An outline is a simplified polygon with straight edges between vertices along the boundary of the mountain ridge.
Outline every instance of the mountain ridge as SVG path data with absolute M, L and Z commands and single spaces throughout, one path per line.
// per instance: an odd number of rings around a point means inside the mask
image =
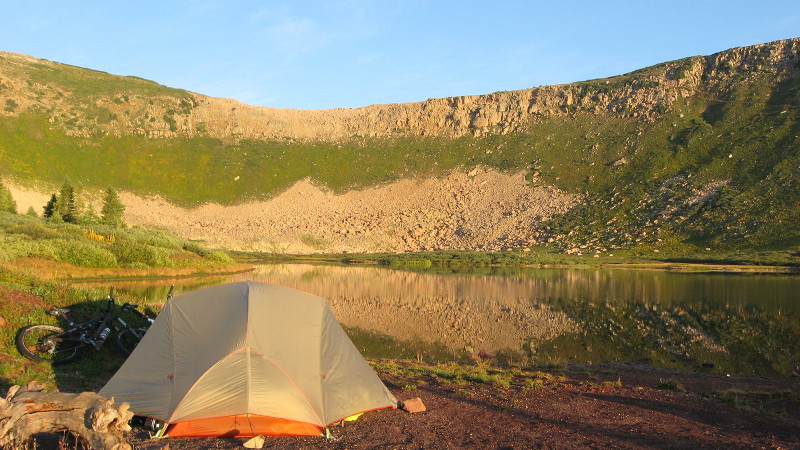
M 437 201 L 419 207 L 412 220 L 397 211 L 382 210 L 380 222 L 402 224 L 402 228 L 377 226 L 375 240 L 396 232 L 406 239 L 387 250 L 511 248 L 544 242 L 572 252 L 646 246 L 798 249 L 800 234 L 800 39 L 795 38 L 667 62 L 615 77 L 515 91 L 348 109 L 303 111 L 250 106 L 228 99 L 214 99 L 138 78 L 118 76 L 0 52 L 0 175 L 22 186 L 41 185 L 43 193 L 70 177 L 92 190 L 112 186 L 142 197 L 159 196 L 169 205 L 193 208 L 209 203 L 232 206 L 269 201 L 306 180 L 333 196 L 411 181 L 439 180 L 476 171 L 519 176 L 531 192 L 543 187 L 570 197 L 569 209 L 522 220 L 526 204 L 487 199 L 474 208 L 489 219 L 483 228 L 499 227 L 510 217 L 520 217 L 509 236 L 485 235 L 486 242 L 457 240 L 453 235 L 473 228 L 459 212 L 460 222 L 437 228 Z M 308 204 L 326 218 L 315 228 L 282 233 L 281 242 L 298 251 L 318 251 L 303 241 L 318 243 L 339 216 L 320 204 Z M 343 244 L 328 246 L 325 251 L 352 250 L 345 232 Z M 458 191 L 471 189 L 465 183 L 443 194 L 455 202 Z M 486 186 L 493 189 L 500 178 L 488 177 Z
M 649 121 L 679 98 L 694 95 L 701 84 L 715 84 L 737 72 L 748 73 L 754 67 L 773 68 L 777 75 L 784 73 L 796 62 L 800 41 L 796 38 L 723 51 L 705 57 L 697 56 L 663 63 L 611 78 L 478 95 L 431 99 L 420 102 L 371 105 L 357 108 L 341 108 L 326 110 L 281 109 L 249 105 L 230 99 L 215 98 L 176 89 L 163 88 L 169 95 L 162 105 L 141 101 L 135 90 L 121 91 L 110 97 L 94 96 L 95 106 L 109 111 L 120 123 L 94 123 L 98 130 L 117 135 L 142 134 L 154 137 L 205 136 L 221 139 L 265 139 L 338 140 L 359 137 L 385 138 L 399 135 L 442 136 L 453 137 L 514 132 L 537 115 L 566 115 L 579 110 L 622 116 L 643 117 Z M 29 93 L 53 88 L 54 84 L 40 82 L 26 89 L 11 83 L 12 94 L 1 92 L 24 106 L 44 109 L 54 104 L 52 98 L 43 103 Z M 20 65 L 73 67 L 18 54 L 0 53 L 6 64 L 0 64 L 0 70 L 14 60 Z M 7 72 L 0 71 L 0 84 L 12 79 Z M 78 129 L 65 124 L 68 133 L 82 134 Z M 59 124 L 58 114 L 50 114 L 51 123 Z M 94 71 L 99 75 L 117 76 Z

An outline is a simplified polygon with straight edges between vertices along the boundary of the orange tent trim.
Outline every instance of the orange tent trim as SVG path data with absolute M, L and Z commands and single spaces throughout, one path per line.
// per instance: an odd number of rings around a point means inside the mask
M 322 436 L 322 428 L 313 424 L 286 419 L 249 414 L 238 414 L 229 416 L 185 421 L 169 424 L 165 434 L 170 437 L 252 437 L 260 435 L 267 436 Z

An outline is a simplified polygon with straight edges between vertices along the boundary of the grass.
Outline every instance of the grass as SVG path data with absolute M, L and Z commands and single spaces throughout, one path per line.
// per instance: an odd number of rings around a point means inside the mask
M 591 267 L 614 268 L 650 267 L 679 272 L 743 271 L 762 272 L 800 272 L 800 261 L 793 250 L 784 249 L 754 252 L 738 252 L 708 251 L 684 245 L 680 253 L 674 254 L 666 251 L 655 253 L 652 245 L 616 250 L 611 254 L 606 253 L 599 256 L 589 255 L 566 254 L 556 248 L 541 246 L 533 246 L 524 251 L 489 252 L 475 251 L 438 251 L 399 253 L 361 253 L 292 255 L 280 252 L 249 252 L 235 251 L 230 253 L 238 260 L 254 263 L 311 263 L 386 266 L 397 269 L 431 272 L 450 272 L 454 268 L 461 273 L 479 273 L 486 272 L 499 273 L 503 268 L 530 267 Z
M 684 390 L 678 381 L 673 379 L 668 379 L 666 380 L 662 380 L 656 384 L 655 388 L 665 390 L 680 391 Z
M 8 263 L 21 258 L 38 258 L 83 267 L 105 268 L 122 267 L 136 269 L 149 268 L 198 267 L 233 263 L 232 259 L 224 252 L 207 249 L 196 243 L 188 241 L 163 230 L 132 228 L 117 229 L 97 224 L 80 225 L 63 223 L 52 223 L 30 216 L 0 212 L 0 263 Z
M 755 391 L 744 389 L 731 388 L 722 390 L 702 393 L 703 397 L 718 401 L 732 406 L 736 408 L 751 411 L 756 411 L 765 414 L 778 417 L 786 417 L 788 413 L 785 407 L 776 407 L 775 404 L 786 402 L 796 402 L 800 401 L 800 395 L 791 390 L 783 389 L 772 391 Z
M 14 342 L 17 330 L 26 325 L 39 323 L 57 325 L 57 321 L 51 316 L 45 313 L 45 307 L 54 304 L 70 307 L 74 318 L 84 320 L 96 315 L 105 305 L 105 297 L 109 292 L 100 289 L 76 288 L 61 282 L 44 281 L 33 275 L 22 273 L 5 268 L 0 268 L 0 288 L 8 295 L 8 289 L 18 292 L 17 302 L 0 302 L 0 316 L 4 317 L 6 324 L 0 328 L 0 358 L 3 362 L 0 374 L 0 388 L 5 389 L 14 384 L 25 384 L 31 381 L 37 381 L 48 389 L 77 390 L 95 389 L 103 384 L 108 378 L 124 361 L 124 356 L 116 350 L 110 342 L 99 352 L 86 352 L 83 358 L 73 364 L 53 367 L 46 363 L 35 363 L 27 360 L 18 354 Z M 124 297 L 118 299 L 119 303 L 130 300 Z M 133 316 L 126 318 L 135 323 Z
M 643 69 L 626 75 L 565 86 L 576 98 L 568 115 L 539 115 L 512 133 L 452 138 L 442 137 L 395 136 L 388 138 L 353 137 L 337 141 L 249 140 L 226 142 L 205 137 L 204 133 L 179 133 L 173 138 L 155 138 L 144 135 L 118 135 L 106 131 L 117 108 L 123 108 L 133 122 L 163 121 L 166 128 L 179 129 L 196 105 L 187 93 L 142 80 L 60 65 L 16 64 L 17 75 L 46 87 L 48 95 L 68 95 L 75 112 L 50 124 L 54 111 L 18 111 L 0 122 L 0 175 L 22 182 L 58 186 L 65 174 L 82 181 L 87 188 L 114 187 L 146 195 L 159 195 L 179 205 L 195 205 L 209 201 L 230 204 L 271 197 L 306 177 L 329 191 L 339 193 L 407 179 L 435 177 L 480 166 L 508 172 L 526 171 L 531 185 L 547 185 L 586 195 L 587 201 L 565 214 L 546 223 L 555 245 L 562 248 L 585 246 L 589 249 L 656 248 L 676 258 L 696 253 L 699 258 L 706 247 L 728 251 L 735 260 L 760 261 L 753 250 L 772 252 L 778 261 L 797 265 L 800 251 L 800 174 L 800 145 L 797 140 L 800 87 L 761 69 L 744 78 L 734 75 L 709 81 L 693 94 L 663 106 L 652 120 L 642 120 L 623 113 L 592 113 L 578 106 L 598 94 L 655 88 L 659 78 L 680 79 L 695 61 L 690 58 Z M 143 103 L 165 110 L 164 117 L 149 117 Z M 718 189 L 702 201 L 695 200 L 699 192 L 712 185 Z M 307 244 L 313 248 L 325 244 L 309 235 Z M 395 265 L 426 264 L 396 258 Z M 107 99 L 107 106 L 98 106 L 98 99 Z

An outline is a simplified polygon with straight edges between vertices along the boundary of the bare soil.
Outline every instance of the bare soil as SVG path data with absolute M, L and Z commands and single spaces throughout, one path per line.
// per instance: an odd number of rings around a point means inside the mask
M 330 428 L 336 439 L 279 437 L 267 438 L 264 448 L 382 448 L 405 449 L 442 448 L 646 448 L 800 448 L 800 386 L 798 382 L 685 373 L 621 366 L 571 367 L 562 379 L 547 381 L 540 387 L 531 387 L 525 376 L 516 377 L 509 388 L 479 383 L 457 384 L 428 376 L 381 374 L 382 379 L 400 400 L 420 397 L 428 409 L 413 415 L 400 410 L 381 410 L 365 414 L 357 421 Z M 128 442 L 141 449 L 163 448 L 168 444 L 170 449 L 239 448 L 247 440 L 232 438 L 204 439 L 149 439 L 146 431 L 136 429 Z M 681 391 L 654 388 L 663 380 L 677 380 Z M 737 394 L 741 400 L 729 400 Z

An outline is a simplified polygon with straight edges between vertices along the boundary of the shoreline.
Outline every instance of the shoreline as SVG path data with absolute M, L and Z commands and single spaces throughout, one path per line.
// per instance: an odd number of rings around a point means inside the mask
M 592 269 L 596 268 L 605 269 L 657 270 L 672 272 L 705 273 L 800 274 L 800 266 L 788 265 L 769 265 L 724 263 L 692 262 L 679 262 L 652 260 L 644 260 L 632 262 L 617 262 L 599 261 L 568 255 L 557 255 L 564 259 L 572 259 L 576 263 L 548 263 L 504 264 L 436 264 L 432 262 L 430 267 L 423 267 L 413 264 L 402 264 L 404 259 L 411 262 L 424 261 L 429 254 L 417 252 L 408 253 L 376 254 L 337 253 L 325 254 L 283 254 L 238 252 L 232 251 L 232 256 L 238 261 L 253 264 L 276 264 L 287 263 L 324 264 L 367 267 L 378 266 L 395 269 L 462 268 L 519 268 Z M 494 255 L 494 252 L 468 252 L 463 253 L 482 255 Z M 391 262 L 387 264 L 380 260 L 388 255 Z M 460 252 L 439 252 L 443 254 L 456 254 Z M 392 257 L 403 259 L 391 260 Z

